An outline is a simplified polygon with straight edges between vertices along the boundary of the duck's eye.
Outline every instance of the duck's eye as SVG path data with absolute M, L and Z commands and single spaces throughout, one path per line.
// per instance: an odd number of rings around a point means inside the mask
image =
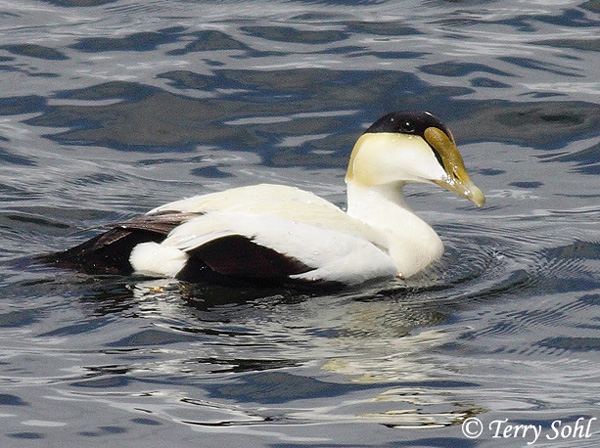
M 413 133 L 415 130 L 415 128 L 411 121 L 406 120 L 402 122 L 400 126 L 400 130 L 405 133 Z

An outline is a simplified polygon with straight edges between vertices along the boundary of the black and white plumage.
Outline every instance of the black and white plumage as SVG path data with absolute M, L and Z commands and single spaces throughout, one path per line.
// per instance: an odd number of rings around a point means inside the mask
M 409 277 L 421 271 L 443 254 L 443 245 L 436 232 L 405 205 L 401 189 L 408 182 L 434 183 L 470 200 L 478 206 L 483 206 L 484 196 L 469 178 L 451 132 L 440 120 L 428 112 L 400 111 L 383 116 L 365 131 L 353 147 L 346 176 L 347 192 L 347 212 L 314 194 L 289 186 L 265 184 L 237 188 L 185 199 L 160 206 L 144 215 L 116 225 L 110 230 L 71 249 L 46 257 L 46 261 L 65 266 L 76 266 L 91 271 L 199 280 L 230 277 L 262 281 L 335 283 L 353 285 L 380 278 Z

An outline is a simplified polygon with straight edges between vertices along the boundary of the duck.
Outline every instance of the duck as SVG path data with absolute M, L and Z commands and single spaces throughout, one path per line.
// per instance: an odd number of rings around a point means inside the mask
M 401 110 L 386 114 L 365 129 L 351 151 L 345 179 L 347 196 L 346 210 L 312 193 L 292 186 L 269 184 L 250 185 L 182 199 L 157 207 L 144 214 L 110 226 L 108 230 L 72 248 L 46 256 L 45 261 L 56 265 L 93 272 L 159 278 L 173 278 L 185 281 L 216 281 L 226 279 L 241 279 L 249 282 L 354 286 L 372 281 L 397 278 L 407 279 L 421 272 L 441 257 L 444 251 L 443 242 L 434 229 L 410 209 L 403 196 L 403 187 L 409 183 L 434 184 L 469 200 L 478 207 L 484 206 L 485 196 L 469 177 L 452 132 L 439 118 L 427 111 Z

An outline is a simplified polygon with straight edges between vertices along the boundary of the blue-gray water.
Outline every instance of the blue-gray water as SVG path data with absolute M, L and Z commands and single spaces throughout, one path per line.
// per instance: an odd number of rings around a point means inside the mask
M 543 432 L 534 446 L 593 447 L 600 443 L 600 336 L 600 1 L 337 1 L 47 0 L 13 0 L 0 3 L 0 288 L 0 447 L 401 447 L 522 447 L 533 441 L 533 432 L 501 433 L 507 424 L 541 425 Z M 364 127 L 388 111 L 406 108 L 428 109 L 445 119 L 455 134 L 472 178 L 487 194 L 487 205 L 480 210 L 447 192 L 423 185 L 408 188 L 408 201 L 440 233 L 448 248 L 443 260 L 418 281 L 373 290 L 309 296 L 282 290 L 251 291 L 114 277 L 103 278 L 27 265 L 26 257 L 75 245 L 106 225 L 182 197 L 265 181 L 297 185 L 343 205 L 345 165 L 353 142 Z M 485 426 L 480 438 L 466 439 L 461 423 L 474 416 Z M 573 428 L 553 440 L 556 424 Z M 589 434 L 574 427 L 579 417 L 589 428 Z

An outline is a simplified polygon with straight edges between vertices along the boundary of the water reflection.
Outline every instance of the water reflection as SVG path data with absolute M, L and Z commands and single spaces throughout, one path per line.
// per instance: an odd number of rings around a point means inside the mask
M 281 290 L 243 291 L 224 288 L 206 289 L 167 280 L 132 282 L 131 278 L 92 278 L 77 274 L 71 277 L 59 276 L 31 286 L 39 293 L 42 286 L 46 296 L 70 293 L 75 307 L 69 306 L 72 316 L 49 331 L 39 332 L 21 343 L 28 347 L 56 346 L 55 356 L 66 356 L 61 363 L 66 375 L 31 376 L 33 372 L 19 372 L 21 383 L 55 383 L 56 400 L 79 400 L 116 407 L 138 416 L 141 409 L 153 418 L 166 419 L 193 426 L 268 424 L 285 426 L 325 421 L 336 425 L 351 422 L 376 423 L 393 427 L 433 427 L 457 423 L 477 409 L 472 405 L 462 403 L 444 378 L 460 367 L 439 363 L 427 354 L 448 342 L 444 331 L 418 330 L 447 320 L 451 306 L 418 299 L 419 294 L 403 285 L 386 288 L 378 298 L 371 290 L 362 294 L 331 295 L 301 294 Z M 16 329 L 33 326 L 40 311 L 56 305 L 40 303 L 28 314 L 5 313 L 0 320 Z M 150 384 L 162 385 L 179 383 L 187 391 L 177 397 L 148 390 Z M 203 414 L 180 418 L 187 406 L 203 407 Z M 17 345 L 6 348 L 14 359 L 27 355 Z M 86 348 L 92 342 L 100 349 L 90 354 Z M 60 348 L 59 340 L 71 347 Z M 25 280 L 18 289 L 25 292 Z
M 432 302 L 422 303 L 402 293 L 392 300 L 388 289 L 384 298 L 360 300 L 355 293 L 346 297 L 290 294 L 283 291 L 264 293 L 260 298 L 255 290 L 245 298 L 221 288 L 222 298 L 209 302 L 199 289 L 178 282 L 161 280 L 124 284 L 115 283 L 86 285 L 93 294 L 81 299 L 83 307 L 98 317 L 110 312 L 132 321 L 129 330 L 112 336 L 104 330 L 103 344 L 113 360 L 112 365 L 88 365 L 82 378 L 70 383 L 81 394 L 91 397 L 87 389 L 131 387 L 131 382 L 119 376 L 126 375 L 154 381 L 166 376 L 183 384 L 200 385 L 205 392 L 192 394 L 183 401 L 189 404 L 206 403 L 228 409 L 223 403 L 261 403 L 260 413 L 251 407 L 236 405 L 239 410 L 246 409 L 254 416 L 249 420 L 232 419 L 228 411 L 217 420 L 228 426 L 271 421 L 270 414 L 276 412 L 279 418 L 271 424 L 289 425 L 293 422 L 308 423 L 325 419 L 332 423 L 364 422 L 396 427 L 433 427 L 457 423 L 477 410 L 471 405 L 457 404 L 458 399 L 447 386 L 447 382 L 434 383 L 460 366 L 440 365 L 426 354 L 446 343 L 445 332 L 434 330 L 412 331 L 447 320 L 447 316 Z M 85 338 L 95 328 L 89 324 L 73 325 L 39 336 L 49 338 L 78 334 Z M 215 425 L 215 416 L 199 421 L 197 416 L 186 423 L 196 425 Z M 309 366 L 320 368 L 324 374 L 308 377 L 300 373 Z M 223 374 L 235 374 L 229 381 L 223 382 Z M 95 400 L 103 400 L 102 392 L 94 392 Z M 96 329 L 111 323 L 102 319 Z M 114 294 L 119 287 L 129 293 Z

